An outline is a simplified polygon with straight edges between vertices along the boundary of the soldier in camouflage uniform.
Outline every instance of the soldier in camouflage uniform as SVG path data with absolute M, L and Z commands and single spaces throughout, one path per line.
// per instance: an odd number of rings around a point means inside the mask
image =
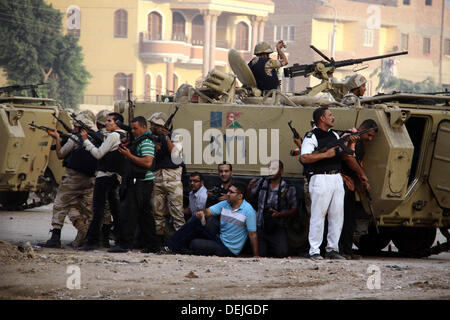
M 93 215 L 92 209 L 93 195 L 93 190 L 95 179 L 95 173 L 97 162 L 93 157 L 71 139 L 69 139 L 61 148 L 61 140 L 57 131 L 48 133 L 56 140 L 56 151 L 59 159 L 64 159 L 63 165 L 66 167 L 66 173 L 58 189 L 53 208 L 52 225 L 52 235 L 48 242 L 37 244 L 44 247 L 61 247 L 60 237 L 65 218 L 68 215 L 71 221 L 78 232 L 76 237 L 72 244 L 74 248 L 82 245 L 85 239 L 88 228 Z M 87 125 L 93 129 L 95 123 L 82 114 L 78 114 L 77 119 L 82 121 Z M 75 132 L 79 132 L 79 127 L 75 126 Z M 74 135 L 75 140 L 80 138 Z
M 181 145 L 176 137 L 169 138 L 169 131 L 164 126 L 167 119 L 167 115 L 161 112 L 157 112 L 149 118 L 151 132 L 159 137 L 160 141 L 156 143 L 156 163 L 154 171 L 155 175 L 154 186 L 152 196 L 156 229 L 156 233 L 162 245 L 165 240 L 164 234 L 166 239 L 170 236 L 166 231 L 166 216 L 170 215 L 175 231 L 179 230 L 185 223 L 183 211 L 183 187 L 181 179 L 182 173 L 181 161 L 177 164 L 172 161 L 174 155 L 181 159 L 180 155 L 182 151 Z
M 279 57 L 277 60 L 271 59 L 269 55 L 273 52 L 272 48 L 268 43 L 264 42 L 257 43 L 253 53 L 257 56 L 251 60 L 248 65 L 252 72 L 255 78 L 258 89 L 262 91 L 276 89 L 278 89 L 280 82 L 278 75 L 278 69 L 288 64 L 288 60 L 286 55 L 281 49 L 284 45 L 282 41 L 279 41 L 276 46 L 277 52 Z
M 360 96 L 361 98 L 364 94 L 366 90 L 366 83 L 367 81 L 365 77 L 361 75 L 357 74 L 356 74 L 349 78 L 349 79 L 347 83 L 347 87 L 349 91 L 343 98 L 340 102 L 344 104 L 350 106 L 352 105 L 359 106 L 360 102 Z

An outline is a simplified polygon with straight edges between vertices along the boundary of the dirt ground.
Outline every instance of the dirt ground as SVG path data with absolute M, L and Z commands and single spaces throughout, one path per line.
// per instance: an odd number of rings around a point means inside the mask
M 228 299 L 235 300 L 311 299 L 315 300 L 330 299 L 381 299 L 394 300 L 429 299 L 450 300 L 450 253 L 442 253 L 428 258 L 416 259 L 393 257 L 365 257 L 361 260 L 341 261 L 332 260 L 314 261 L 298 257 L 290 257 L 285 259 L 240 257 L 230 258 L 178 255 L 141 254 L 138 250 L 120 254 L 107 253 L 105 249 L 88 252 L 75 251 L 68 246 L 77 233 L 68 220 L 65 225 L 62 234 L 63 249 L 34 248 L 38 242 L 48 240 L 52 208 L 48 206 L 19 212 L 0 211 L 0 281 L 0 299 L 67 300 L 111 300 L 120 299 L 205 300 Z M 438 241 L 443 242 L 441 234 Z

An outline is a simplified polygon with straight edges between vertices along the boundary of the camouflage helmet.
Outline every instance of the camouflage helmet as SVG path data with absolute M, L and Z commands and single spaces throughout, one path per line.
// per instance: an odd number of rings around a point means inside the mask
M 156 112 L 150 117 L 148 119 L 149 122 L 159 125 L 164 126 L 168 118 L 166 114 L 162 112 Z
M 365 84 L 367 81 L 365 77 L 359 74 L 355 74 L 348 79 L 347 83 L 347 87 L 349 91 L 359 87 Z
M 256 55 L 264 53 L 268 53 L 269 54 L 273 52 L 273 50 L 271 46 L 266 42 L 260 42 L 256 44 L 254 50 L 254 54 Z
M 77 114 L 80 115 L 84 115 L 94 123 L 95 121 L 95 115 L 91 110 L 85 109 L 86 110 L 82 110 Z
M 107 116 L 112 112 L 104 108 L 104 110 L 99 111 L 96 116 L 96 122 L 104 126 L 106 125 Z
M 82 113 L 80 112 L 76 117 L 77 120 L 81 121 L 87 126 L 91 129 L 94 129 L 94 123 L 86 113 Z M 74 125 L 75 126 L 79 126 L 77 122 L 75 120 Z

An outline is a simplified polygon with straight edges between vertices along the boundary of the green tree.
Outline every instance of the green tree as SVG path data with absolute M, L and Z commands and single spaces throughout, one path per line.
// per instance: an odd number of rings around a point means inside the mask
M 377 76 L 379 80 L 379 83 L 376 89 L 376 91 L 381 89 L 385 91 L 389 91 L 389 90 L 402 92 L 413 93 L 443 92 L 444 88 L 435 83 L 431 77 L 428 77 L 424 80 L 420 82 L 415 82 L 408 80 L 391 76 L 388 72 L 384 71 L 377 67 L 369 77 Z
M 45 82 L 49 85 L 40 87 L 39 93 L 60 101 L 63 107 L 77 108 L 78 104 L 82 102 L 83 93 L 88 83 L 89 74 L 83 65 L 83 56 L 76 36 L 62 34 L 62 14 L 42 0 L 22 0 L 18 1 L 0 0 L 0 67 L 4 69 L 10 84 L 27 84 Z

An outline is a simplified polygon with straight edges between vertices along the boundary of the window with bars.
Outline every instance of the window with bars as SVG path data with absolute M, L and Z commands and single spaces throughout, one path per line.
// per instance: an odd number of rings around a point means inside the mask
M 423 38 L 423 54 L 429 55 L 430 53 L 430 49 L 431 39 L 429 38 Z
M 248 25 L 243 22 L 239 22 L 236 27 L 236 50 L 243 50 L 248 51 L 248 47 L 249 47 L 248 43 L 249 37 L 249 29 Z
M 128 16 L 127 11 L 123 9 L 118 9 L 120 10 L 115 11 L 114 18 L 114 37 L 122 38 L 126 38 L 127 36 L 127 24 Z
M 173 15 L 172 20 L 173 18 L 172 27 L 172 40 L 179 41 L 184 41 L 186 40 L 185 29 L 185 20 L 183 16 L 178 12 L 174 12 Z
M 445 39 L 444 42 L 444 54 L 446 55 L 450 55 L 450 39 Z
M 410 5 L 410 0 L 403 0 L 403 5 Z
M 409 40 L 409 35 L 407 34 L 403 34 L 402 32 L 401 37 L 401 50 L 406 51 L 404 50 L 408 50 Z
M 201 45 L 203 44 L 204 36 L 204 24 L 202 15 L 198 15 L 193 19 L 192 24 L 192 44 L 195 45 Z
M 160 14 L 156 12 L 151 12 L 148 16 L 148 40 L 162 40 L 162 18 Z
M 373 47 L 374 37 L 374 30 L 372 29 L 364 29 L 364 37 L 363 46 L 368 47 Z
M 293 25 L 274 25 L 274 42 L 279 42 L 277 41 L 282 40 L 285 42 L 291 42 L 295 41 L 295 26 Z
M 117 73 L 114 77 L 114 99 L 117 100 L 126 100 L 127 96 L 127 92 L 129 88 L 132 90 L 133 80 L 133 75 L 131 74 L 127 75 L 124 73 Z
M 432 0 L 425 0 L 425 5 L 428 6 L 432 6 Z

